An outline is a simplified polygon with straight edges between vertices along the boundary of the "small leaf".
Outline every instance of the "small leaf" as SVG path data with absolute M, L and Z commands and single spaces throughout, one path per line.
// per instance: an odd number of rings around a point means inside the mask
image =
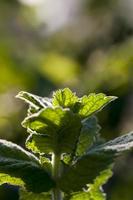
M 34 112 L 36 109 L 36 111 L 42 108 L 51 107 L 52 107 L 51 100 L 47 98 L 42 97 L 35 95 L 32 94 L 24 91 L 21 91 L 16 97 L 21 99 L 23 100 L 30 105 L 30 109 L 34 109 Z
M 42 109 L 41 111 L 36 114 L 32 115 L 24 120 L 23 125 L 25 127 L 33 133 L 29 138 L 27 141 L 27 147 L 34 151 L 35 152 L 47 153 L 51 152 L 66 153 L 71 153 L 75 147 L 76 144 L 80 133 L 81 125 L 81 121 L 79 117 L 68 109 L 63 109 L 59 107 L 55 108 L 56 109 L 50 108 Z M 38 139 L 37 137 L 38 134 Z
M 71 165 L 72 161 L 73 161 L 72 154 L 63 154 L 62 156 L 63 164 L 65 165 Z M 69 166 L 67 166 L 67 167 L 68 167 Z
M 81 99 L 81 101 L 79 105 L 78 110 L 79 115 L 83 118 L 85 118 L 99 111 L 109 103 L 117 98 L 118 97 L 110 96 L 106 96 L 105 94 L 101 93 L 98 94 L 92 93 L 88 96 L 83 96 Z
M 36 193 L 29 192 L 25 191 L 27 190 L 21 189 L 19 191 L 19 196 L 20 196 L 19 200 L 50 200 L 51 199 L 51 195 L 50 194 L 45 192 L 45 193 L 36 194 Z
M 40 161 L 42 168 L 43 166 L 45 170 L 50 174 L 51 174 L 52 170 L 52 161 L 51 163 L 52 157 L 51 159 L 52 155 L 50 155 L 46 154 L 48 155 L 44 154 L 42 155 L 40 155 Z M 49 157 L 49 158 L 48 159 L 48 157 Z
M 96 117 L 93 116 L 93 117 L 88 118 L 84 121 L 82 123 L 82 127 L 80 135 L 78 144 L 77 145 L 76 155 L 79 156 L 80 156 L 87 152 L 87 151 L 96 141 L 99 136 L 99 134 L 100 126 L 98 125 Z
M 27 189 L 28 190 L 36 193 L 50 190 L 54 185 L 54 182 L 48 173 L 42 167 L 38 159 L 30 153 L 26 151 L 17 145 L 10 142 L 8 142 L 4 140 L 0 140 L 0 168 L 1 184 L 5 183 L 6 180 L 6 182 L 11 184 L 15 183 L 15 186 L 17 182 L 20 186 L 24 181 L 24 185 Z M 6 175 L 5 180 L 5 181 L 2 181 L 2 175 L 4 174 Z
M 64 88 L 66 89 L 56 91 L 53 95 L 53 101 L 52 101 L 54 106 L 60 106 L 64 108 L 70 108 L 72 109 L 74 107 L 75 103 L 79 102 L 78 101 L 78 97 L 74 94 L 76 93 L 74 93 L 68 88 Z

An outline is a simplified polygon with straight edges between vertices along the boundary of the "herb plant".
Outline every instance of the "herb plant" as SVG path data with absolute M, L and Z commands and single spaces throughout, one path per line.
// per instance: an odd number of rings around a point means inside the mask
M 27 102 L 29 105 L 27 116 L 22 123 L 22 126 L 27 129 L 28 136 L 25 144 L 27 149 L 31 151 L 32 153 L 25 150 L 19 146 L 10 142 L 4 140 L 0 140 L 0 184 L 8 183 L 9 184 L 20 186 L 20 200 L 69 200 L 105 200 L 106 196 L 103 191 L 102 187 L 112 175 L 112 170 L 113 164 L 116 158 L 133 147 L 133 132 L 127 134 L 110 141 L 106 142 L 100 137 L 100 127 L 96 117 L 96 113 L 102 110 L 107 104 L 116 99 L 114 96 L 107 96 L 101 93 L 99 94 L 92 93 L 79 99 L 70 89 L 66 88 L 65 89 L 54 92 L 52 98 L 47 98 L 41 97 L 25 92 L 20 92 L 17 97 Z

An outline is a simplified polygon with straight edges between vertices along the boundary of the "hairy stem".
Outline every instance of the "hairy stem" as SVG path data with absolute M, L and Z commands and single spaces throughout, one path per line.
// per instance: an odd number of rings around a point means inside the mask
M 52 157 L 52 172 L 54 180 L 57 182 L 57 181 L 60 176 L 60 166 L 61 168 L 60 163 L 60 155 L 53 154 Z M 56 188 L 53 189 L 52 194 L 52 200 L 62 200 L 63 198 L 62 197 L 62 193 L 60 189 L 59 189 L 57 185 Z

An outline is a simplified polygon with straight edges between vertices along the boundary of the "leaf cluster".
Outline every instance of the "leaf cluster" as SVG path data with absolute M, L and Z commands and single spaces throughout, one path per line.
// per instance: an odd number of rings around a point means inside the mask
M 105 200 L 106 196 L 103 192 L 101 186 L 112 176 L 112 165 L 116 157 L 129 150 L 133 147 L 133 132 L 117 138 L 111 141 L 105 142 L 100 136 L 100 127 L 95 114 L 100 111 L 108 104 L 117 98 L 113 96 L 107 96 L 102 93 L 97 94 L 93 93 L 79 98 L 70 89 L 66 88 L 55 92 L 54 91 L 52 98 L 41 97 L 25 92 L 21 92 L 16 96 L 25 101 L 29 106 L 26 117 L 22 123 L 22 126 L 27 129 L 28 136 L 25 144 L 27 149 L 33 153 L 27 151 L 15 144 L 0 139 L 0 184 L 8 183 L 13 185 L 17 185 L 21 187 L 20 194 L 20 200 L 26 200 L 31 198 L 32 200 L 51 199 L 57 200 L 57 198 L 53 196 L 54 192 L 53 191 L 58 189 L 62 192 L 62 197 L 66 200 L 81 200 L 85 199 L 90 200 Z M 54 163 L 54 158 L 59 158 L 57 162 Z

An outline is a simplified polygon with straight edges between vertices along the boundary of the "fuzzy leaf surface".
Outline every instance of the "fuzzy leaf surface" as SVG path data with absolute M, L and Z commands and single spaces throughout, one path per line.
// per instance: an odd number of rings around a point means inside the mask
M 130 133 L 123 135 L 112 140 L 110 140 L 110 141 L 96 147 L 94 150 L 96 153 L 96 151 L 101 152 L 109 153 L 111 152 L 117 155 L 121 154 L 122 153 L 131 149 L 133 149 L 133 132 L 130 132 Z
M 47 108 L 42 110 L 36 114 L 26 118 L 23 123 L 23 126 L 28 129 L 33 133 L 27 141 L 27 147 L 28 147 L 35 152 L 36 151 L 42 152 L 46 153 L 59 151 L 57 152 L 60 153 L 71 153 L 73 150 L 75 146 L 80 133 L 81 125 L 81 121 L 79 117 L 68 109 L 63 109 L 59 107 L 54 109 L 52 108 Z
M 6 182 L 11 184 L 15 183 L 15 185 L 20 185 L 24 183 L 24 185 L 27 189 L 27 190 L 35 192 L 35 193 L 47 191 L 51 189 L 54 185 L 54 182 L 48 173 L 41 166 L 38 159 L 35 156 L 28 152 L 23 149 L 17 145 L 10 142 L 8 142 L 4 140 L 0 140 L 0 176 L 1 178 L 0 183 L 2 184 Z M 5 180 L 1 177 L 5 174 Z M 12 177 L 13 179 L 10 178 Z
M 31 106 L 29 107 L 36 110 L 36 111 L 42 108 L 50 107 L 52 106 L 51 101 L 50 99 L 42 97 L 35 95 L 32 94 L 24 91 L 21 91 L 21 93 L 20 91 L 16 97 L 23 100 Z

